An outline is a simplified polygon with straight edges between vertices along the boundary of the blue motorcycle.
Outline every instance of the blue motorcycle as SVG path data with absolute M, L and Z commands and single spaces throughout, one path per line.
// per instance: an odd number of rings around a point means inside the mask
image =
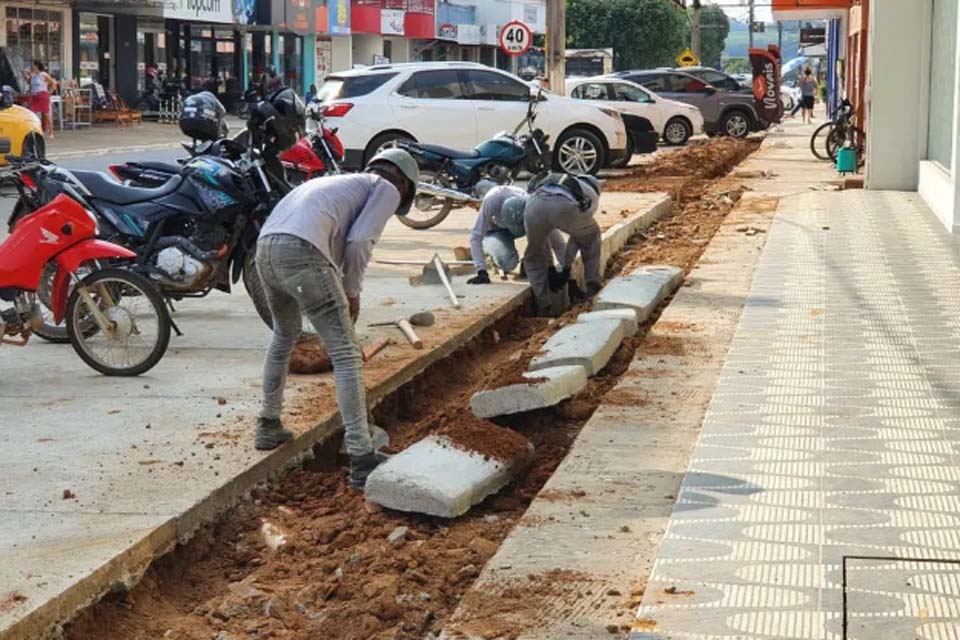
M 397 145 L 413 154 L 421 168 L 421 177 L 413 207 L 409 214 L 399 219 L 413 229 L 427 229 L 442 222 L 454 207 L 479 204 L 484 193 L 491 187 L 513 182 L 521 171 L 536 173 L 549 169 L 551 158 L 547 134 L 533 126 L 536 118 L 535 104 L 540 100 L 536 98 L 529 103 L 526 116 L 512 132 L 503 132 L 467 151 L 409 141 L 401 141 Z M 524 134 L 519 132 L 526 127 Z

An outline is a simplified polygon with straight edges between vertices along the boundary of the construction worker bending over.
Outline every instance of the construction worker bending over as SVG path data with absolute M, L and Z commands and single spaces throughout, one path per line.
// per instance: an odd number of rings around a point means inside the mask
M 292 433 L 283 427 L 280 419 L 285 378 L 294 344 L 301 331 L 301 314 L 306 314 L 325 346 L 334 367 L 337 401 L 345 430 L 345 443 L 350 459 L 350 485 L 359 490 L 377 464 L 371 441 L 362 369 L 362 353 L 353 327 L 359 314 L 362 279 L 374 247 L 391 215 L 406 215 L 412 203 L 419 177 L 417 162 L 405 150 L 388 149 L 373 157 L 365 173 L 334 176 L 309 181 L 294 189 L 278 203 L 262 228 L 257 248 L 257 267 L 273 319 L 273 336 L 265 359 L 262 408 L 255 436 L 256 449 L 272 449 L 291 439 Z
M 470 239 L 471 258 L 477 271 L 476 276 L 468 280 L 468 284 L 490 284 L 490 279 L 486 268 L 485 253 L 490 256 L 495 266 L 505 273 L 513 271 L 521 261 L 515 243 L 516 239 L 525 235 L 523 214 L 528 192 L 518 187 L 502 185 L 490 189 L 484 197 Z M 562 236 L 557 230 L 548 236 L 548 241 L 558 260 L 562 260 L 566 246 Z
M 557 316 L 569 307 L 569 293 L 579 296 L 583 295 L 576 283 L 570 280 L 571 267 L 579 251 L 583 261 L 587 296 L 596 293 L 601 287 L 600 261 L 601 255 L 601 231 L 594 217 L 599 205 L 600 187 L 597 179 L 589 175 L 574 175 L 550 172 L 536 175 L 530 182 L 528 197 L 524 213 L 524 221 L 528 244 L 523 258 L 525 269 L 535 297 L 536 310 L 539 315 Z M 557 229 L 569 235 L 565 254 L 559 270 L 554 266 L 547 240 Z

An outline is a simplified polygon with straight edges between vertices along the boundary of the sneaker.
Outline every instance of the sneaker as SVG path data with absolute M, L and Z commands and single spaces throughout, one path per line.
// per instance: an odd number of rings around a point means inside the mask
M 274 449 L 293 438 L 293 433 L 283 427 L 281 421 L 275 418 L 271 419 L 260 417 L 258 423 L 255 438 L 255 448 L 259 450 L 270 450 Z
M 377 456 L 373 451 L 362 456 L 355 457 L 351 456 L 349 470 L 349 483 L 352 488 L 359 491 L 364 489 L 368 477 L 372 472 L 380 463 Z

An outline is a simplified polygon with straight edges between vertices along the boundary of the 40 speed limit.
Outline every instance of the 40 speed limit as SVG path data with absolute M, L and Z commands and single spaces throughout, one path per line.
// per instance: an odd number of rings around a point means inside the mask
M 507 54 L 513 56 L 519 56 L 527 52 L 532 45 L 532 33 L 529 27 L 523 23 L 516 20 L 505 25 L 502 30 L 500 36 L 500 45 L 502 50 Z

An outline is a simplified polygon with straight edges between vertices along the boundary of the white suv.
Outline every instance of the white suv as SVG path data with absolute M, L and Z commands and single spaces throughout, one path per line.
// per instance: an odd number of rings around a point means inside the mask
M 512 131 L 525 117 L 529 101 L 538 88 L 508 73 L 476 63 L 434 62 L 381 65 L 341 72 L 328 76 L 318 95 L 330 125 L 339 127 L 338 133 L 346 151 L 345 167 L 361 168 L 378 150 L 404 139 L 468 150 L 502 131 Z M 536 126 L 548 134 L 556 168 L 576 173 L 593 173 L 626 154 L 627 136 L 622 118 L 617 110 L 566 98 L 543 91 L 537 110 Z

